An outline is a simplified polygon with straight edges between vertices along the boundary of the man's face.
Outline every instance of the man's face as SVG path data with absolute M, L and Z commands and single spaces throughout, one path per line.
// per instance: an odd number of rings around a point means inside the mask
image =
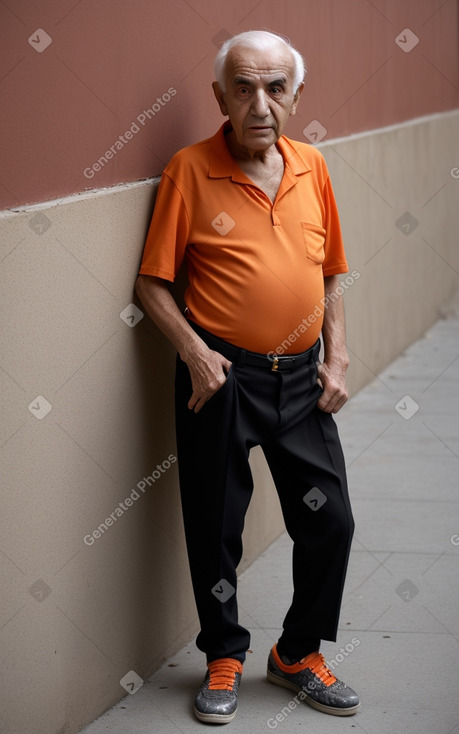
M 225 70 L 226 82 L 226 91 L 222 92 L 216 81 L 213 86 L 215 95 L 223 114 L 229 116 L 238 144 L 250 152 L 263 151 L 275 144 L 281 135 L 289 116 L 295 114 L 298 100 L 304 86 L 302 83 L 297 91 L 293 89 L 294 61 L 290 51 L 280 45 L 269 51 L 261 51 L 235 46 L 228 54 Z

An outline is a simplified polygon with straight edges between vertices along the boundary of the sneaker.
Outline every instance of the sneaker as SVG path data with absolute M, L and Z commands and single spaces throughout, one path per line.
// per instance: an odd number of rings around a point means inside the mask
M 359 710 L 360 706 L 359 698 L 355 691 L 336 678 L 329 669 L 322 654 L 318 652 L 313 652 L 298 662 L 291 665 L 284 664 L 277 651 L 277 645 L 273 646 L 268 659 L 267 673 L 268 681 L 299 693 L 299 698 L 321 712 L 341 716 L 353 715 Z
M 237 694 L 242 674 L 243 664 L 238 660 L 231 658 L 222 658 L 208 663 L 207 673 L 194 701 L 194 711 L 197 718 L 201 721 L 215 724 L 228 723 L 235 717 L 237 710 Z

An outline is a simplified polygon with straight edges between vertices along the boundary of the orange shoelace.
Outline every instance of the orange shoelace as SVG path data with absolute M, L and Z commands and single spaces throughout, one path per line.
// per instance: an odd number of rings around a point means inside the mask
M 291 674 L 298 673 L 307 668 L 323 682 L 327 687 L 332 685 L 337 680 L 328 667 L 322 654 L 318 652 L 311 653 L 298 662 L 291 665 L 288 665 L 282 661 L 277 651 L 277 645 L 273 649 L 274 657 L 277 665 L 282 671 Z
M 208 663 L 208 667 L 210 676 L 209 685 L 209 690 L 225 690 L 232 691 L 234 685 L 236 673 L 242 673 L 243 667 L 241 662 L 232 658 L 222 658 Z
M 317 676 L 327 687 L 333 684 L 337 680 L 328 667 L 322 654 L 320 653 L 312 653 L 300 661 L 302 668 L 309 668 L 313 674 Z

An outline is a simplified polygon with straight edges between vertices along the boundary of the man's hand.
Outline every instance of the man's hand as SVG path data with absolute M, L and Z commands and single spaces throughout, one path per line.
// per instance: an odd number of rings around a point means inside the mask
M 206 344 L 203 342 L 198 348 L 181 357 L 187 364 L 189 368 L 193 391 L 190 399 L 188 403 L 188 408 L 196 413 L 200 411 L 208 399 L 220 389 L 227 379 L 227 375 L 232 363 L 221 354 L 208 348 Z
M 136 291 L 146 310 L 151 318 L 175 346 L 181 358 L 188 366 L 191 378 L 193 391 L 187 406 L 197 413 L 209 398 L 222 387 L 232 363 L 219 353 L 210 349 L 191 327 L 179 309 L 169 290 L 169 283 L 161 278 L 140 275 L 136 283 Z
M 319 380 L 324 389 L 324 391 L 316 406 L 321 410 L 330 413 L 336 413 L 341 409 L 348 399 L 348 392 L 346 382 L 346 367 L 342 367 L 337 364 L 328 364 L 325 362 L 318 365 L 318 370 Z

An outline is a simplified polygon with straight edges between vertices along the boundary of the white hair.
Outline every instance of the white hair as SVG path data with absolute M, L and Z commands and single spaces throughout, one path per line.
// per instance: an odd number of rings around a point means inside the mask
M 303 81 L 306 73 L 304 61 L 300 53 L 293 47 L 288 39 L 282 36 L 268 31 L 258 30 L 253 30 L 240 33 L 226 40 L 222 45 L 215 58 L 214 65 L 215 76 L 218 83 L 223 92 L 226 91 L 225 66 L 229 51 L 235 46 L 240 46 L 261 51 L 271 50 L 280 45 L 286 47 L 292 55 L 294 63 L 294 72 L 293 85 L 295 92 Z

